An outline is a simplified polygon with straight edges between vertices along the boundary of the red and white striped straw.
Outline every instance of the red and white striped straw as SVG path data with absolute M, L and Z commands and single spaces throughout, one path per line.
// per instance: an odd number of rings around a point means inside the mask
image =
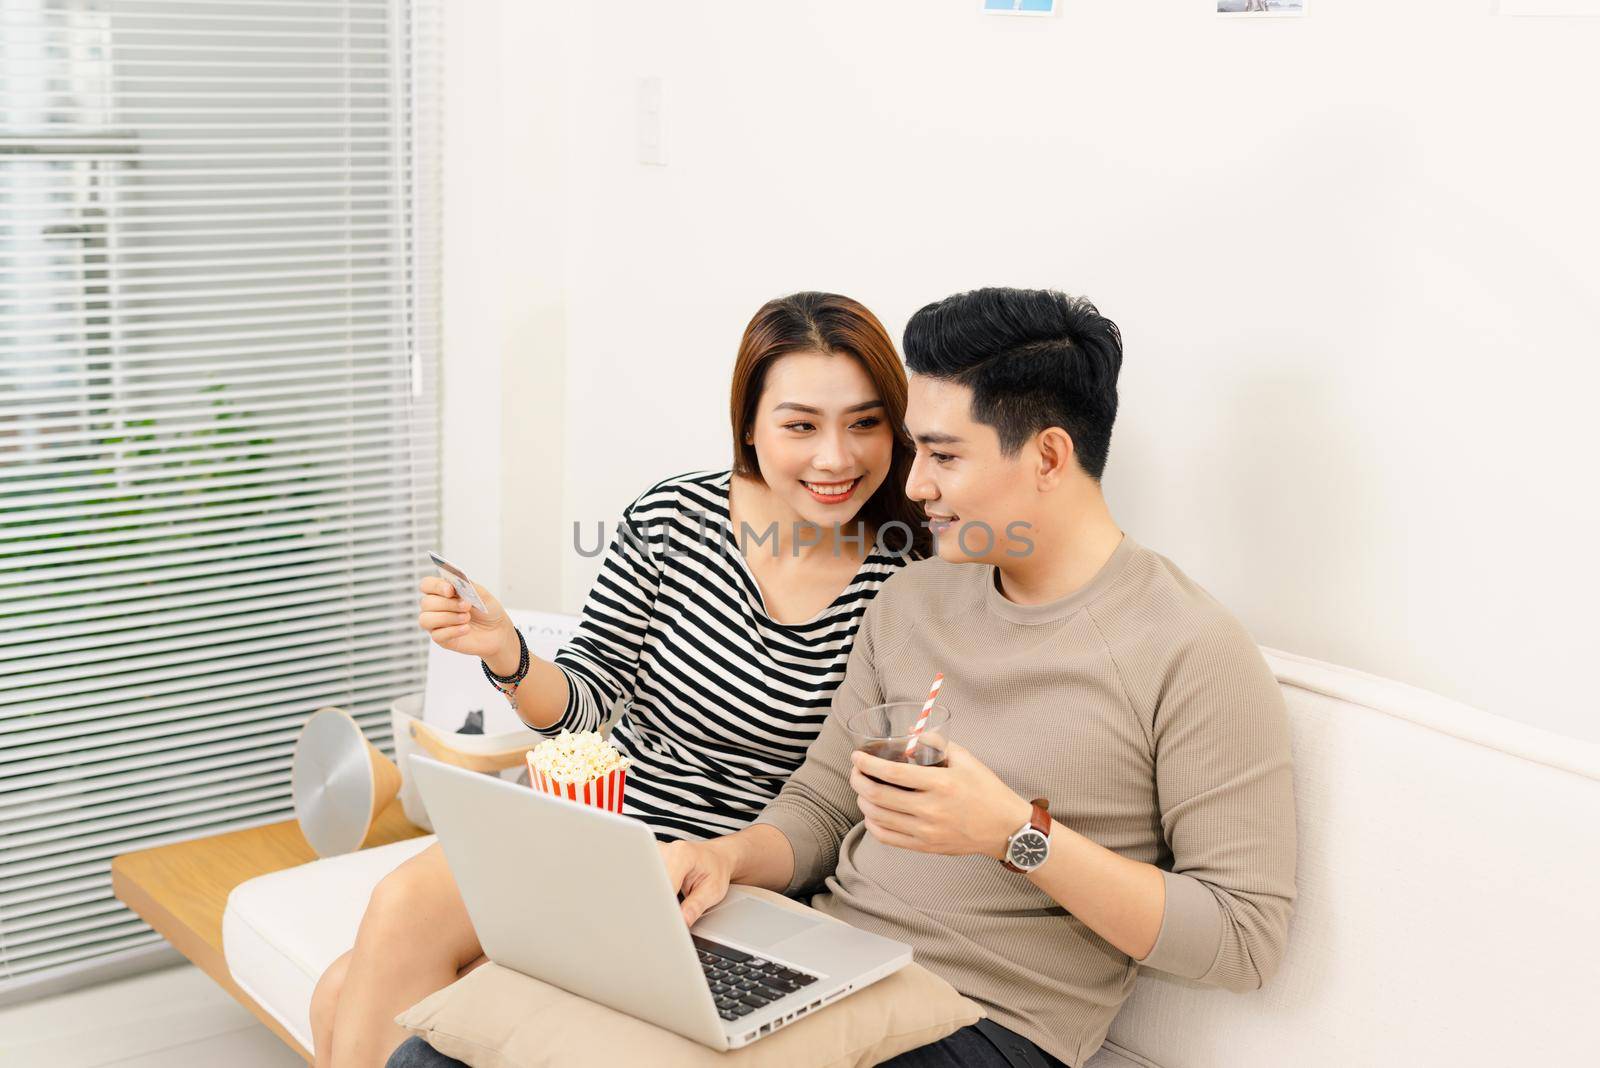
M 906 761 L 910 761 L 914 753 L 920 737 L 929 719 L 944 677 L 942 673 L 936 673 L 929 694 L 916 722 L 913 727 L 905 749 Z

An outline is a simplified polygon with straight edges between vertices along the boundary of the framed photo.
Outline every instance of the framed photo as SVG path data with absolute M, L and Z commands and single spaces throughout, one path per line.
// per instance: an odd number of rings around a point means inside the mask
M 1494 0 L 1494 14 L 1505 16 L 1600 17 L 1600 0 Z
M 1309 0 L 1215 0 L 1218 16 L 1249 18 L 1264 17 L 1292 17 L 1305 15 Z
M 1047 16 L 1055 15 L 1058 5 L 1057 0 L 979 0 L 980 12 L 984 14 L 995 15 Z

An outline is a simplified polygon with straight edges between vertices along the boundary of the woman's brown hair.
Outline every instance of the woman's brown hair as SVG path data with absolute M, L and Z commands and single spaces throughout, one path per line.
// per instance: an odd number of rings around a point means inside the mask
M 769 301 L 751 319 L 740 343 L 733 374 L 730 407 L 734 444 L 734 475 L 761 478 L 755 447 L 747 439 L 770 367 L 785 354 L 814 351 L 853 357 L 868 374 L 884 406 L 886 421 L 894 435 L 890 472 L 883 483 L 857 514 L 859 519 L 881 534 L 888 523 L 900 523 L 906 528 L 881 538 L 886 549 L 920 558 L 929 554 L 930 539 L 921 510 L 904 495 L 915 448 L 904 426 L 908 390 L 905 370 L 891 338 L 879 320 L 861 303 L 838 294 L 803 292 Z

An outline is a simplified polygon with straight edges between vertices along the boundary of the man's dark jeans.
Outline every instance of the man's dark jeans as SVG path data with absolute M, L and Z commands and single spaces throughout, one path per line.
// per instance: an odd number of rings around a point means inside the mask
M 905 1053 L 884 1064 L 883 1068 L 1069 1068 L 1064 1063 L 1041 1050 L 1027 1039 L 987 1021 L 978 1026 L 963 1028 L 941 1041 Z M 398 1048 L 388 1061 L 385 1068 L 466 1068 L 462 1062 L 439 1053 L 420 1038 L 413 1036 Z

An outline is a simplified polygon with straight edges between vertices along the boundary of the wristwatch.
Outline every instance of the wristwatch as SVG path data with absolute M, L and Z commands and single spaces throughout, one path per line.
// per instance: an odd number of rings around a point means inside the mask
M 1049 803 L 1047 799 L 1039 798 L 1032 801 L 1033 808 L 1030 821 L 1009 837 L 1002 864 L 1011 871 L 1025 874 L 1036 870 L 1048 860 L 1050 846 L 1049 839 L 1051 820 L 1048 809 Z

